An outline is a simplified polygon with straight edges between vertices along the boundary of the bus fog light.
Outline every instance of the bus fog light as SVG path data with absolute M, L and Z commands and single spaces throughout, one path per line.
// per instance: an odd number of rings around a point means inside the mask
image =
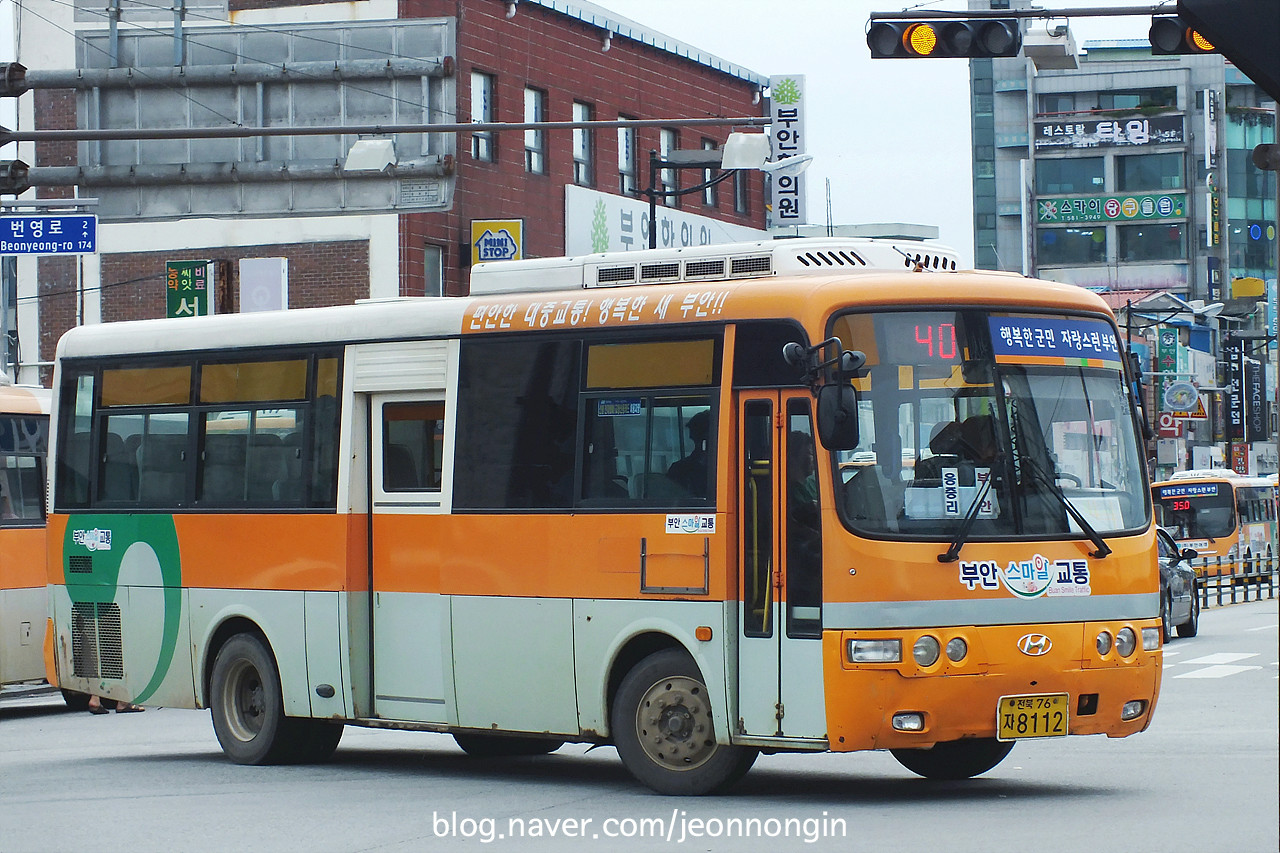
M 891 723 L 893 728 L 898 731 L 911 732 L 916 732 L 923 731 L 924 727 L 924 715 L 919 712 L 900 712 L 894 714 L 891 719 Z
M 1096 642 L 1096 646 L 1097 650 L 1100 655 L 1106 655 L 1111 651 L 1112 645 L 1112 638 L 1110 633 L 1104 630 L 1097 635 Z
M 1127 658 L 1133 654 L 1136 648 L 1137 642 L 1137 636 L 1131 627 L 1125 627 L 1118 632 L 1116 636 L 1116 648 L 1120 655 Z
M 1142 628 L 1142 646 L 1144 651 L 1153 651 L 1160 648 L 1160 632 L 1159 628 L 1153 627 Z
M 897 663 L 902 661 L 902 644 L 900 639 L 855 639 L 849 641 L 848 652 L 850 661 L 856 663 Z
M 940 647 L 937 639 L 928 635 L 918 638 L 913 647 L 913 657 L 919 666 L 928 667 L 937 662 L 940 652 Z
M 1130 721 L 1139 717 L 1144 713 L 1146 706 L 1146 700 L 1132 700 L 1122 705 L 1121 718 L 1125 721 Z
M 946 654 L 949 660 L 956 663 L 960 662 L 968 653 L 967 643 L 963 638 L 955 637 L 948 641 L 946 648 Z

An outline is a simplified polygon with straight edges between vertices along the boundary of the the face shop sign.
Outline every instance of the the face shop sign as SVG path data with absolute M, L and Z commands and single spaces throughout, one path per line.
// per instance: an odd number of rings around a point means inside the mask
M 1155 116 L 1157 117 L 1074 122 L 1036 122 L 1035 150 L 1062 148 L 1095 148 L 1099 147 L 1180 144 L 1184 141 L 1183 116 Z

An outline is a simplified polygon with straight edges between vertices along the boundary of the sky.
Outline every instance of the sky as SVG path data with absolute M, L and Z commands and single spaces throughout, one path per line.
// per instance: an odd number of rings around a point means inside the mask
M 871 59 L 864 36 L 870 13 L 898 11 L 908 7 L 880 0 L 604 0 L 594 0 L 605 8 L 765 76 L 803 74 L 806 78 L 807 151 L 815 157 L 805 174 L 809 223 L 827 224 L 826 183 L 830 182 L 831 221 L 834 225 L 897 222 L 938 226 L 941 241 L 957 251 L 963 266 L 973 266 L 970 117 L 968 66 L 964 59 Z M 1071 18 L 1071 28 L 1079 47 L 1088 39 L 1146 38 L 1150 17 Z M 1036 5 L 1049 9 L 1152 6 L 1157 0 L 1041 0 Z M 924 10 L 964 10 L 965 0 L 917 4 Z
M 870 13 L 902 10 L 903 6 L 878 0 L 608 0 L 594 0 L 604 8 L 764 76 L 805 74 L 807 151 L 815 157 L 806 174 L 809 223 L 827 224 L 827 182 L 833 225 L 896 222 L 938 226 L 941 240 L 957 251 L 964 267 L 973 265 L 970 129 L 967 63 L 963 59 L 871 60 L 864 37 Z M 1091 39 L 1146 38 L 1149 16 L 1071 18 L 1071 24 L 1078 46 Z M 1156 0 L 1041 0 L 1037 5 L 1050 9 L 1152 6 Z M 12 60 L 13 0 L 0 0 L 0 60 Z M 962 0 L 916 4 L 927 10 L 963 10 L 968 4 Z M 13 128 L 12 103 L 0 104 L 0 124 Z M 2 156 L 14 157 L 11 146 Z

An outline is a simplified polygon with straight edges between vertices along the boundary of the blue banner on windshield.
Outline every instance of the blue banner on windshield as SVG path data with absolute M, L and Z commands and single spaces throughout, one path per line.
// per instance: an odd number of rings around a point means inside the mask
M 1029 363 L 1120 368 L 1122 361 L 1117 339 L 1110 325 L 1100 320 L 1077 318 L 1034 316 L 990 316 L 989 324 L 996 362 Z

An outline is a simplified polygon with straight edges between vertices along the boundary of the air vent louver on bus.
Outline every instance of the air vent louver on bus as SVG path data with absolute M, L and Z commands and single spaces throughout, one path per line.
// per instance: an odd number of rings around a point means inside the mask
M 116 603 L 72 603 L 72 654 L 73 674 L 79 677 L 120 679 L 124 678 L 120 608 Z
M 634 265 L 610 267 L 601 267 L 597 269 L 597 284 L 615 284 L 630 283 L 636 281 L 636 270 Z
M 797 255 L 797 259 L 805 266 L 867 266 L 867 262 L 856 253 L 851 251 L 840 250 L 831 251 L 805 252 Z
M 765 275 L 772 271 L 772 255 L 766 254 L 731 259 L 731 276 Z
M 913 256 L 904 256 L 904 266 L 913 267 L 918 264 L 923 269 L 927 270 L 931 269 L 954 270 L 958 267 L 955 261 L 940 255 L 921 254 L 917 253 Z
M 721 259 L 692 261 L 685 263 L 685 279 L 723 278 L 725 274 L 725 259 Z
M 92 557 L 89 555 L 68 555 L 68 570 L 70 573 L 83 574 L 88 574 L 92 572 Z
M 680 265 L 679 261 L 641 264 L 640 280 L 647 282 L 678 279 L 680 275 Z

